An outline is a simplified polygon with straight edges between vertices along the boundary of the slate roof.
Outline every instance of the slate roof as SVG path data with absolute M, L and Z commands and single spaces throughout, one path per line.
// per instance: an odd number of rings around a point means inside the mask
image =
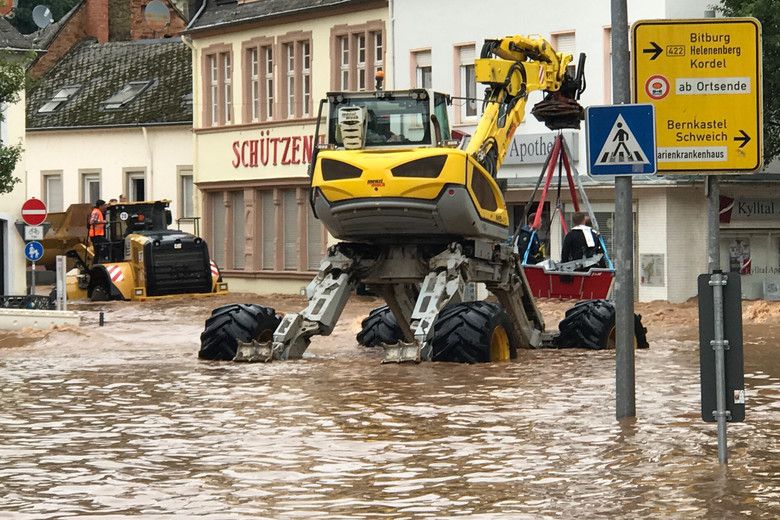
M 209 0 L 206 8 L 190 27 L 188 32 L 192 32 L 247 22 L 275 18 L 298 13 L 333 7 L 375 3 L 377 0 L 259 0 L 240 4 L 226 0 Z
M 26 38 L 4 18 L 0 15 L 0 49 L 6 49 L 23 50 L 32 49 L 32 43 Z
M 129 126 L 163 124 L 192 124 L 192 105 L 183 102 L 183 96 L 192 93 L 191 51 L 178 39 L 159 39 L 124 42 L 110 42 L 103 44 L 88 40 L 77 45 L 27 93 L 27 130 L 112 126 Z M 153 84 L 125 106 L 117 110 L 105 110 L 102 104 L 129 82 L 153 80 Z M 64 86 L 81 85 L 76 94 L 52 113 L 38 113 L 39 109 L 51 99 Z

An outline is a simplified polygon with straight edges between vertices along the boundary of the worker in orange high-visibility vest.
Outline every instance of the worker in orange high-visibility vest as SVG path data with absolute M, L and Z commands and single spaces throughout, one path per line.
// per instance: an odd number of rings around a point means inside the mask
M 89 230 L 89 237 L 92 244 L 95 249 L 96 254 L 100 243 L 106 243 L 105 232 L 105 227 L 106 223 L 104 214 L 107 208 L 106 202 L 101 199 L 98 199 L 90 214 L 88 226 Z

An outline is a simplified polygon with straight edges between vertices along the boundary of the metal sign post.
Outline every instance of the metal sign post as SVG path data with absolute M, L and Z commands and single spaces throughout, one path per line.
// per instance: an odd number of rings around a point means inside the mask
M 30 295 L 35 295 L 35 288 L 36 262 L 43 257 L 44 249 L 41 243 L 36 241 L 32 241 L 25 244 L 24 251 L 26 259 L 32 263 Z

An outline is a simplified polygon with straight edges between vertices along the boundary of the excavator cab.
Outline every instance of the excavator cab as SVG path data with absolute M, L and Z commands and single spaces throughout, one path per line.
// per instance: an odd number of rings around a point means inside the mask
M 424 89 L 388 91 L 382 89 L 371 92 L 333 92 L 321 103 L 321 110 L 327 104 L 327 119 L 324 142 L 315 149 L 311 171 L 312 181 L 311 202 L 314 213 L 337 239 L 379 243 L 407 242 L 412 239 L 421 242 L 447 243 L 463 237 L 505 240 L 508 235 L 508 214 L 501 191 L 496 181 L 473 156 L 458 148 L 459 141 L 452 139 L 448 115 L 449 96 Z

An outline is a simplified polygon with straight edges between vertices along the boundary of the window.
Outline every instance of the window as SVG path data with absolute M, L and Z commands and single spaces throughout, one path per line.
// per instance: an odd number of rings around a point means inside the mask
M 43 105 L 38 111 L 40 113 L 51 113 L 64 104 L 76 94 L 80 87 L 80 85 L 74 85 L 70 86 L 66 86 L 59 89 L 50 100 Z
M 94 204 L 100 197 L 101 188 L 100 185 L 100 172 L 84 172 L 82 175 L 82 197 L 81 202 Z
M 49 212 L 63 212 L 63 206 L 62 175 L 60 171 L 56 173 L 43 173 L 43 199 Z
M 383 68 L 385 47 L 384 42 L 384 24 L 380 22 L 370 22 L 366 24 L 354 26 L 340 26 L 333 29 L 331 35 L 331 39 L 334 43 L 331 49 L 333 66 L 331 87 L 336 90 L 347 91 L 360 91 L 372 88 L 373 77 L 378 70 Z
M 421 51 L 413 53 L 413 58 L 415 66 L 415 72 L 414 85 L 418 88 L 432 88 L 432 60 L 430 51 Z
M 193 176 L 191 170 L 184 170 L 180 175 L 180 217 L 187 218 L 195 217 L 194 202 L 194 189 Z
M 250 116 L 252 121 L 258 121 L 260 118 L 260 94 L 259 53 L 258 48 L 248 49 L 248 60 L 250 79 Z
M 374 69 L 375 73 L 383 68 L 384 49 L 383 40 L 383 34 L 381 31 L 377 31 L 370 34 L 373 36 L 374 50 Z
M 122 108 L 138 97 L 140 94 L 152 85 L 153 81 L 137 81 L 135 82 L 130 82 L 125 85 L 115 94 L 103 102 L 103 108 L 106 110 L 116 110 Z
M 219 83 L 217 63 L 217 55 L 208 56 L 209 68 L 210 102 L 210 124 L 215 125 L 219 124 Z
M 264 54 L 264 71 L 265 85 L 264 96 L 266 101 L 265 104 L 265 119 L 269 120 L 273 118 L 274 112 L 274 76 L 273 53 L 273 48 L 269 46 L 263 48 Z
M 223 192 L 215 192 L 210 194 L 211 217 L 210 236 L 208 242 L 209 248 L 213 258 L 219 267 L 224 269 L 226 257 L 225 250 L 225 233 L 226 211 Z
M 295 92 L 295 50 L 294 45 L 292 43 L 284 45 L 285 65 L 286 76 L 287 116 L 289 118 L 294 118 L 296 114 L 295 111 L 295 103 L 296 99 Z
M 460 85 L 459 96 L 467 99 L 459 100 L 460 112 L 460 120 L 478 116 L 478 106 L 476 98 L 477 90 L 475 75 L 475 46 L 462 46 L 457 49 L 457 53 L 459 60 L 459 81 Z
M 340 67 L 340 81 L 339 88 L 342 90 L 350 90 L 350 56 L 349 39 L 347 36 L 343 36 L 338 39 L 339 43 Z
M 223 85 L 224 97 L 224 119 L 226 123 L 232 122 L 232 83 L 231 78 L 232 78 L 231 55 L 228 53 L 222 53 L 222 69 L 224 77 L 223 79 L 224 87 Z
M 128 171 L 126 174 L 126 192 L 128 195 L 128 200 L 131 202 L 146 201 L 145 184 L 145 171 Z
M 551 44 L 556 52 L 575 55 L 576 51 L 576 43 L 575 32 L 571 31 L 567 32 L 552 33 L 551 37 Z
M 208 126 L 214 126 L 222 124 L 229 124 L 233 122 L 233 100 L 232 77 L 232 53 L 227 50 L 204 55 L 205 63 L 205 79 L 204 84 L 208 86 L 204 93 L 206 97 L 205 102 L 204 123 Z
M 310 116 L 311 94 L 311 46 L 310 42 L 306 41 L 300 43 L 300 51 L 302 63 L 301 77 L 302 79 L 302 116 Z
M 357 90 L 361 91 L 366 90 L 366 38 L 365 34 L 359 34 L 355 37 L 357 57 Z
M 245 246 L 246 242 L 245 229 L 245 204 L 243 191 L 232 192 L 232 238 L 233 248 L 232 255 L 233 264 L 231 267 L 235 269 L 244 269 L 245 265 Z
M 275 273 L 304 272 L 317 269 L 322 259 L 326 242 L 324 228 L 313 215 L 308 200 L 308 185 L 302 183 L 298 185 L 277 187 L 258 187 L 254 194 L 245 190 L 210 192 L 208 198 L 211 207 L 208 213 L 209 221 L 206 228 L 212 233 L 207 237 L 215 259 L 220 266 L 224 264 L 229 269 L 241 269 L 247 272 L 271 272 Z M 254 236 L 247 238 L 247 222 L 253 222 Z M 225 222 L 227 218 L 231 228 L 225 241 Z M 225 199 L 233 209 L 231 215 L 225 210 Z M 255 203 L 250 206 L 246 205 L 246 197 L 251 197 Z

